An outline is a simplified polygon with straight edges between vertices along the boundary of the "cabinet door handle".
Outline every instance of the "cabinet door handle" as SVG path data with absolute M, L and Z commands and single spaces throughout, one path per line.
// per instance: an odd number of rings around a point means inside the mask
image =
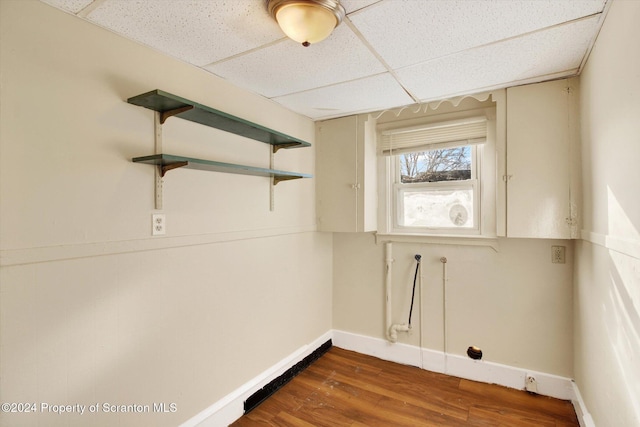
M 352 184 L 351 187 L 352 189 L 357 190 L 361 188 L 361 185 L 358 183 L 354 184 Z

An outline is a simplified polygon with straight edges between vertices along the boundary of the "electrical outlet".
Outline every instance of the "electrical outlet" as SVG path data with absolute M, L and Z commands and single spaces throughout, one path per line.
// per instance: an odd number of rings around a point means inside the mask
M 552 246 L 552 263 L 557 263 L 564 264 L 565 262 L 565 246 Z
M 165 214 L 152 214 L 152 236 L 161 235 L 166 235 L 166 221 Z
M 537 393 L 537 383 L 535 377 L 531 375 L 527 375 L 525 381 L 525 390 L 528 392 L 533 393 Z

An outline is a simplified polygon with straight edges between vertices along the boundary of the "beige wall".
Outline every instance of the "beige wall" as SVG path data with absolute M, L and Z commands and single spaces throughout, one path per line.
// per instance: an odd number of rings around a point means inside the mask
M 576 383 L 597 426 L 640 426 L 640 187 L 640 32 L 640 2 L 629 0 L 613 0 L 604 25 L 581 77 L 582 154 L 584 211 L 582 239 L 576 246 L 576 263 L 574 305 L 575 350 L 574 365 Z
M 153 112 L 123 102 L 129 97 L 158 88 L 313 142 L 315 125 L 309 120 L 230 85 L 208 73 L 159 54 L 36 1 L 1 0 L 0 5 L 1 108 L 0 127 L 0 286 L 0 402 L 151 404 L 155 402 L 177 403 L 176 414 L 111 414 L 62 417 L 42 414 L 0 415 L 1 425 L 39 425 L 178 425 L 331 328 L 332 235 L 315 233 L 314 179 L 280 183 L 275 189 L 275 211 L 269 211 L 269 181 L 265 178 L 185 170 L 170 172 L 165 178 L 164 205 L 168 232 L 166 237 L 150 237 L 153 208 L 153 167 L 131 163 L 130 158 L 153 153 Z M 169 119 L 164 128 L 164 152 L 269 167 L 269 146 L 177 119 Z M 315 148 L 278 151 L 275 168 L 314 174 Z
M 412 319 L 413 330 L 410 334 L 400 333 L 398 342 L 419 345 L 422 326 L 423 348 L 443 351 L 442 292 L 442 257 L 447 257 L 447 353 L 465 355 L 470 344 L 482 347 L 485 360 L 572 378 L 572 313 L 571 309 L 572 247 L 570 240 L 499 239 L 499 252 L 487 247 L 423 244 L 393 243 L 393 323 L 407 323 L 415 265 L 414 254 L 422 254 L 422 271 L 424 320 L 420 322 L 418 293 Z M 334 234 L 334 329 L 385 339 L 384 245 L 376 244 L 373 234 Z M 550 264 L 550 246 L 556 244 L 567 245 L 567 264 Z

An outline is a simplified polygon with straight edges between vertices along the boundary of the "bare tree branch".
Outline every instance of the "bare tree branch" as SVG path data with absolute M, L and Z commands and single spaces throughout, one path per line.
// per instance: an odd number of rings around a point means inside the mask
M 471 167 L 470 163 L 471 159 L 470 148 L 469 146 L 451 148 L 409 153 L 402 155 L 401 160 L 401 166 L 402 182 L 417 182 L 434 181 L 454 179 L 468 179 L 468 173 L 447 174 L 446 172 L 455 172 L 470 171 Z M 458 178 L 450 178 L 454 176 Z

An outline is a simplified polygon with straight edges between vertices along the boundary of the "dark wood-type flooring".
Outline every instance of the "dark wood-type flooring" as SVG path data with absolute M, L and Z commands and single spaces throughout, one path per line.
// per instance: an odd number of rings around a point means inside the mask
M 289 426 L 293 427 L 326 426 L 348 426 L 352 427 L 375 426 L 551 426 L 560 427 L 579 426 L 572 403 L 495 385 L 490 385 L 449 376 L 381 360 L 376 358 L 333 347 L 317 361 L 253 410 L 231 425 L 235 427 L 254 426 Z

